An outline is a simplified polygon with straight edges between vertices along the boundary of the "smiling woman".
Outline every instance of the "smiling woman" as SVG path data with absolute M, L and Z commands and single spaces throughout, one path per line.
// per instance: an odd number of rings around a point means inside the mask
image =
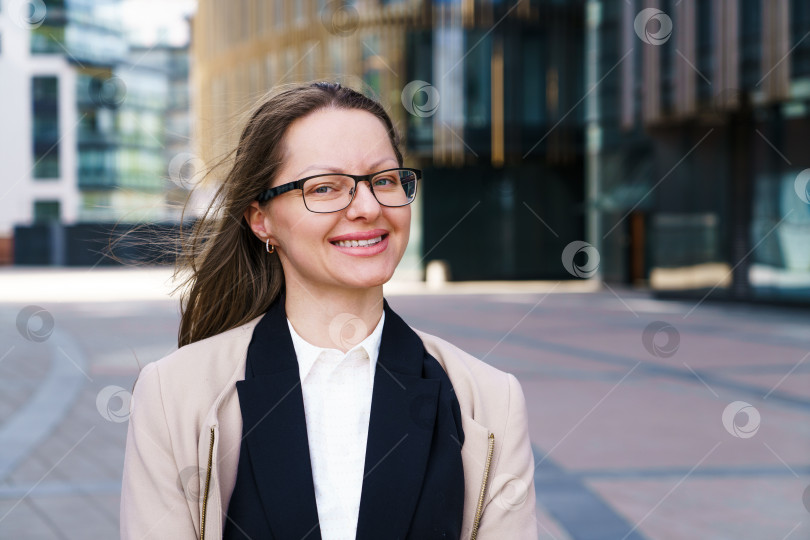
M 383 296 L 383 284 L 390 280 L 408 244 L 412 203 L 422 171 L 404 166 L 398 135 L 381 104 L 340 84 L 320 82 L 279 91 L 258 106 L 243 131 L 230 170 L 206 216 L 198 222 L 177 269 L 189 271 L 176 352 L 142 369 L 134 390 L 127 442 L 121 503 L 121 538 L 322 538 L 327 539 L 536 538 L 534 471 L 524 396 L 517 379 L 474 358 L 444 340 L 410 327 L 392 310 Z
M 254 200 L 244 215 L 255 236 L 275 247 L 283 268 L 286 284 L 287 314 L 296 329 L 304 339 L 320 347 L 332 347 L 329 336 L 322 333 L 336 315 L 346 311 L 358 315 L 366 328 L 374 328 L 382 313 L 381 288 L 391 277 L 405 250 L 409 238 L 412 196 L 408 197 L 401 181 L 392 189 L 391 184 L 405 174 L 380 171 L 402 166 L 402 157 L 395 148 L 396 140 L 392 130 L 378 115 L 363 109 L 346 109 L 329 107 L 314 112 L 290 124 L 284 140 L 284 163 L 269 187 L 295 187 L 263 203 Z M 314 297 L 326 307 L 313 317 L 308 313 Z M 337 172 L 368 175 L 365 182 L 339 176 Z M 373 246 L 359 246 L 359 240 L 382 239 Z M 380 199 L 390 201 L 392 196 L 396 206 L 382 206 Z M 411 193 L 415 193 L 415 176 L 409 183 Z M 317 174 L 302 180 L 304 173 Z M 327 176 L 319 176 L 328 170 L 334 171 Z M 312 167 L 312 163 L 328 165 Z

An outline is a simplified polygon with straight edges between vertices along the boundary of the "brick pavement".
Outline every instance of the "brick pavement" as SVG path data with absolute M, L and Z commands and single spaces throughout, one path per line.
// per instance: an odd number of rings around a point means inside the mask
M 410 322 L 452 340 L 470 352 L 519 376 L 530 408 L 530 428 L 538 465 L 537 492 L 544 513 L 575 539 L 647 538 L 654 539 L 710 538 L 714 539 L 807 538 L 810 534 L 810 515 L 801 498 L 810 481 L 810 314 L 805 311 L 734 305 L 704 305 L 690 313 L 694 303 L 658 302 L 641 294 L 619 291 L 620 299 L 608 292 L 588 295 L 514 295 L 493 306 L 476 297 L 454 298 L 452 308 L 410 311 L 401 298 L 391 304 L 411 314 Z M 751 438 L 734 437 L 722 424 L 724 408 L 737 401 L 749 402 L 760 414 L 761 422 Z M 646 327 L 657 320 L 669 323 L 677 332 L 678 346 L 669 352 L 665 331 L 657 335 L 658 357 L 650 353 L 642 342 Z M 737 424 L 746 424 L 745 412 L 736 416 Z M 509 334 L 494 350 L 493 344 Z

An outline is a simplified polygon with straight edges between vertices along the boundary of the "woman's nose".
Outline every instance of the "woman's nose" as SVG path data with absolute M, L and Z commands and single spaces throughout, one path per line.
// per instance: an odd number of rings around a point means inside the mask
M 368 182 L 362 181 L 357 183 L 356 191 L 354 198 L 348 208 L 349 212 L 369 214 L 377 214 L 381 211 L 381 206 L 372 192 Z

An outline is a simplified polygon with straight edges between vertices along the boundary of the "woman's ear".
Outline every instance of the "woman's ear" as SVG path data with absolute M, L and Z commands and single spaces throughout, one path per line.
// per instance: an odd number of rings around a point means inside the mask
M 253 201 L 245 211 L 244 218 L 250 228 L 257 237 L 264 241 L 269 237 L 271 239 L 271 243 L 274 243 L 274 239 L 268 229 L 268 225 L 269 221 L 267 213 L 262 209 L 258 201 Z

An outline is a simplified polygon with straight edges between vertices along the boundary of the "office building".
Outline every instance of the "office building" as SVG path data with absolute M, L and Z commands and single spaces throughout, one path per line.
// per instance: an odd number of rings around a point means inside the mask
M 559 260 L 564 245 L 584 235 L 584 108 L 580 104 L 584 81 L 584 1 L 473 2 L 469 1 L 416 1 L 296 2 L 285 0 L 224 2 L 201 0 L 194 18 L 192 38 L 195 135 L 205 161 L 211 162 L 234 147 L 240 123 L 263 95 L 278 85 L 321 79 L 336 80 L 381 99 L 404 138 L 406 162 L 425 171 L 414 209 L 411 242 L 401 267 L 419 276 L 430 260 L 446 261 L 452 279 L 528 279 L 570 277 Z
M 171 184 L 167 170 L 168 154 L 179 152 L 180 142 L 188 139 L 187 117 L 179 109 L 187 105 L 187 83 L 177 79 L 187 76 L 187 48 L 170 46 L 138 47 L 128 43 L 117 0 L 26 2 L 4 0 L 0 2 L 0 73 L 4 98 L 0 103 L 0 156 L 5 164 L 2 185 L 5 193 L 0 199 L 0 259 L 6 264 L 16 257 L 17 262 L 45 264 L 74 264 L 91 262 L 87 257 L 73 257 L 81 246 L 72 240 L 70 228 L 83 223 L 135 223 L 165 219 L 172 214 L 167 210 L 167 193 Z M 14 243 L 15 226 L 20 236 Z
M 810 131 L 810 4 L 798 0 L 665 1 L 654 4 L 635 0 L 624 2 L 589 1 L 587 6 L 588 86 L 597 85 L 587 104 L 589 241 L 601 251 L 601 273 L 609 281 L 648 283 L 656 290 L 741 299 L 805 301 L 810 298 L 810 201 L 807 191 L 810 157 L 805 148 Z

